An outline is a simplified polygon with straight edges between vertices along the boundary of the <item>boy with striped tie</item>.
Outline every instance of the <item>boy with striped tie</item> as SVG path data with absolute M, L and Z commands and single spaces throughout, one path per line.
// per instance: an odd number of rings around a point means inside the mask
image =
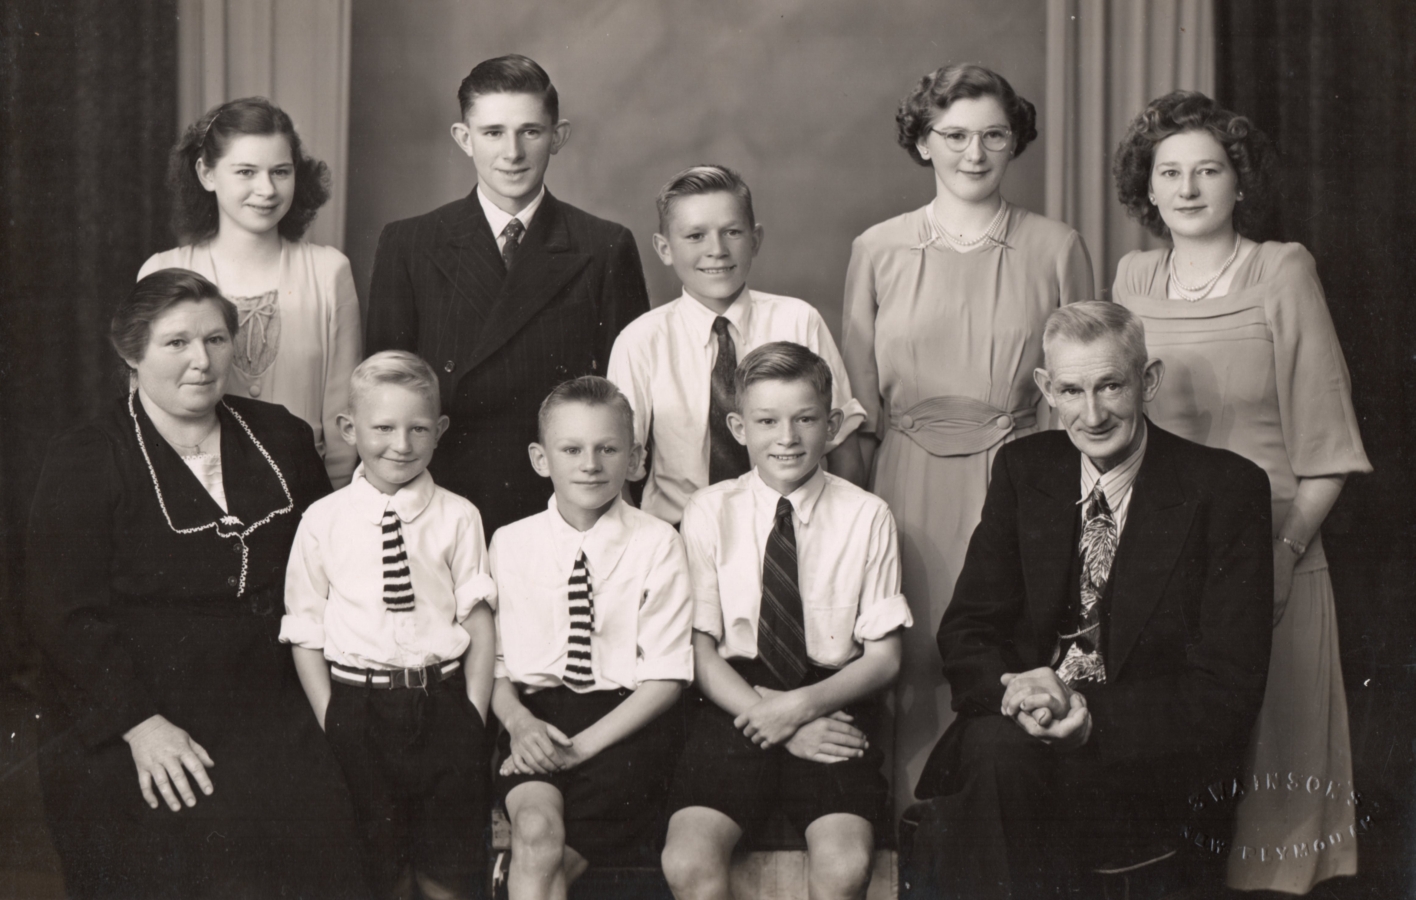
M 693 587 L 696 684 L 703 701 L 692 712 L 668 807 L 672 813 L 662 860 L 667 880 L 678 900 L 730 900 L 729 865 L 735 846 L 779 810 L 806 838 L 811 898 L 864 898 L 869 881 L 876 828 L 889 826 L 882 753 L 867 740 L 880 709 L 880 694 L 897 677 L 901 656 L 901 630 L 912 623 L 902 592 L 895 522 L 883 500 L 819 468 L 820 459 L 842 422 L 842 410 L 832 408 L 832 373 L 826 361 L 802 345 L 784 341 L 761 345 L 746 355 L 735 374 L 736 410 L 727 416 L 735 438 L 746 446 L 753 468 L 747 474 L 697 491 L 684 510 L 682 529 Z
M 495 639 L 492 608 L 496 601 L 480 515 L 471 502 L 436 485 L 426 469 L 449 418 L 440 414 L 438 378 L 429 365 L 411 352 L 389 351 L 372 355 L 352 372 L 350 409 L 338 419 L 343 439 L 356 447 L 361 460 L 349 485 L 309 506 L 300 524 L 287 570 L 286 609 L 279 638 L 292 645 L 297 671 L 311 704 L 346 775 L 364 841 L 366 873 L 375 897 L 411 897 L 415 879 L 423 896 L 443 898 L 481 897 L 485 868 L 484 835 L 489 816 L 489 745 L 485 724 L 491 696 Z
M 689 580 L 681 541 L 672 526 L 627 504 L 620 495 L 627 475 L 641 460 L 643 449 L 634 439 L 633 411 L 623 394 L 603 377 L 583 376 L 556 387 L 540 406 L 538 440 L 528 447 L 534 471 L 551 480 L 555 492 L 546 511 L 499 528 L 490 545 L 491 568 L 498 585 L 496 680 L 492 706 L 505 729 L 495 793 L 504 803 L 513 830 L 508 889 L 512 900 L 566 897 L 567 888 L 590 864 L 627 865 L 653 860 L 662 825 L 662 805 L 673 763 L 669 709 L 693 675 Z

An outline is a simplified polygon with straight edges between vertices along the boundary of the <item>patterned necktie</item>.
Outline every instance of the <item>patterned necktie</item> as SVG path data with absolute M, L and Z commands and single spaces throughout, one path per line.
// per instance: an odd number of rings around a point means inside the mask
M 525 231 L 524 225 L 517 218 L 512 218 L 505 227 L 501 235 L 505 240 L 501 251 L 506 270 L 510 271 L 515 256 L 521 239 Z
M 593 592 L 588 573 L 586 554 L 581 550 L 576 559 L 568 584 L 568 601 L 570 632 L 565 671 L 562 682 L 576 691 L 584 691 L 594 687 L 595 683 L 591 665 L 591 635 L 593 630 L 594 610 Z
M 762 594 L 758 630 L 758 655 L 781 684 L 765 686 L 791 690 L 800 685 L 808 669 L 802 602 L 798 582 L 797 550 L 793 522 L 793 506 L 787 498 L 781 497 L 778 501 L 773 528 L 767 540 L 762 572 Z
M 713 331 L 717 338 L 718 348 L 717 357 L 712 371 L 708 428 L 710 443 L 709 484 L 737 477 L 748 471 L 750 467 L 746 448 L 735 440 L 726 421 L 727 414 L 735 409 L 734 377 L 737 364 L 736 349 L 729 330 L 729 320 L 719 315 L 713 323 Z
M 409 565 L 399 517 L 390 506 L 385 511 L 381 520 L 383 577 L 384 585 L 383 598 L 388 610 L 401 612 L 414 610 L 414 596 Z
M 1117 523 L 1099 482 L 1085 501 L 1083 509 L 1083 529 L 1080 544 L 1082 568 L 1080 579 L 1080 609 L 1074 633 L 1060 635 L 1060 641 L 1065 645 L 1070 642 L 1065 655 L 1056 671 L 1060 680 L 1069 685 L 1088 681 L 1100 684 L 1106 683 L 1105 663 L 1100 650 L 1100 612 L 1099 603 L 1107 585 L 1118 542 Z

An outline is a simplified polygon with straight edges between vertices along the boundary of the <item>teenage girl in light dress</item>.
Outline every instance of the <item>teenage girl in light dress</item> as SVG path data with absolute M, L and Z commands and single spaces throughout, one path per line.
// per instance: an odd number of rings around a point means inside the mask
M 181 245 L 150 257 L 139 272 L 139 278 L 164 268 L 187 268 L 212 280 L 239 309 L 239 323 L 229 393 L 283 405 L 310 425 L 334 488 L 348 483 L 357 460 L 352 447 L 337 438 L 336 416 L 347 407 L 349 377 L 362 355 L 359 307 L 349 263 L 339 250 L 301 240 L 329 193 L 326 164 L 306 155 L 289 115 L 262 97 L 235 99 L 217 106 L 188 128 L 171 152 L 168 179 L 173 199 L 173 226 Z

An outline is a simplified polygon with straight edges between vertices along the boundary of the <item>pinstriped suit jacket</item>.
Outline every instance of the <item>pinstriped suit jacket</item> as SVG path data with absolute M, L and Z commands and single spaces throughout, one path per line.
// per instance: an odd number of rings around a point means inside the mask
M 506 269 L 475 192 L 426 214 L 386 225 L 381 235 L 374 264 L 365 332 L 368 353 L 394 348 L 417 352 L 439 373 L 443 410 L 452 420 L 430 467 L 437 483 L 472 500 L 480 510 L 488 536 L 501 525 L 543 510 L 552 488 L 531 469 L 525 447 L 535 439 L 538 405 L 555 385 L 574 376 L 604 373 L 614 339 L 626 324 L 648 309 L 647 290 L 634 237 L 625 227 L 588 214 L 547 194 L 520 245 L 510 273 Z

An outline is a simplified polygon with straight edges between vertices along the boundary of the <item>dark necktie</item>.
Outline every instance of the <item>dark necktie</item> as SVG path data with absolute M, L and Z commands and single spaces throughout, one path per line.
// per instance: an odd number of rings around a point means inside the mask
M 414 595 L 406 550 L 401 531 L 401 522 L 396 512 L 391 507 L 386 509 L 381 520 L 383 577 L 384 583 L 383 597 L 387 609 L 394 611 L 412 611 L 414 607 Z
M 773 528 L 767 540 L 762 571 L 762 592 L 758 628 L 758 656 L 780 683 L 766 687 L 791 690 L 800 685 L 808 669 L 802 602 L 798 579 L 797 551 L 793 521 L 793 507 L 787 498 L 781 497 L 778 501 Z
M 713 323 L 713 331 L 717 338 L 718 352 L 712 372 L 708 429 L 710 441 L 709 484 L 737 477 L 748 471 L 750 467 L 746 448 L 735 440 L 727 423 L 726 415 L 736 409 L 734 382 L 737 359 L 736 349 L 729 330 L 729 320 L 719 315 Z
M 1099 482 L 1083 504 L 1083 528 L 1080 544 L 1082 568 L 1080 579 L 1080 607 L 1074 633 L 1060 635 L 1060 641 L 1067 646 L 1066 653 L 1056 671 L 1060 680 L 1069 685 L 1081 682 L 1106 683 L 1106 670 L 1100 647 L 1100 600 L 1106 589 L 1118 542 L 1117 523 Z
M 502 249 L 502 256 L 506 269 L 510 271 L 515 256 L 521 239 L 525 231 L 524 225 L 517 218 L 512 218 L 505 227 L 501 235 L 505 239 Z
M 591 637 L 593 630 L 594 609 L 593 594 L 588 574 L 587 559 L 582 550 L 576 558 L 568 584 L 568 601 L 570 632 L 565 671 L 562 681 L 574 690 L 583 691 L 594 687 L 595 682 L 591 664 Z

